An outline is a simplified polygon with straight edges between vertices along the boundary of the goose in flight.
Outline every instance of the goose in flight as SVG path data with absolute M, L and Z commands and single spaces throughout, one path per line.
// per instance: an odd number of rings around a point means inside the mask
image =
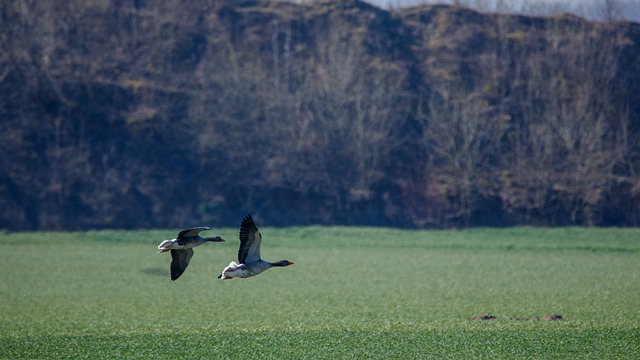
M 218 236 L 204 238 L 199 235 L 200 231 L 209 230 L 211 229 L 208 227 L 198 227 L 180 231 L 176 239 L 170 240 L 164 240 L 158 247 L 158 253 L 163 253 L 170 250 L 172 258 L 170 269 L 171 271 L 171 280 L 174 281 L 180 277 L 187 267 L 194 252 L 192 248 L 209 241 L 216 242 L 223 242 L 224 240 Z
M 295 264 L 287 260 L 283 260 L 272 263 L 261 259 L 260 255 L 261 235 L 251 216 L 247 215 L 242 221 L 239 234 L 240 242 L 240 247 L 238 253 L 238 262 L 232 261 L 217 278 L 222 280 L 231 279 L 236 277 L 243 278 L 251 277 L 259 274 L 273 267 L 283 267 Z

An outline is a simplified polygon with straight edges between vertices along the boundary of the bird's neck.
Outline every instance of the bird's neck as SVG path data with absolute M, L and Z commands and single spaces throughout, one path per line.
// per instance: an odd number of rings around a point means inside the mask
M 282 267 L 290 265 L 288 264 L 290 263 L 286 260 L 282 260 L 274 263 L 271 263 L 272 266 L 277 267 Z

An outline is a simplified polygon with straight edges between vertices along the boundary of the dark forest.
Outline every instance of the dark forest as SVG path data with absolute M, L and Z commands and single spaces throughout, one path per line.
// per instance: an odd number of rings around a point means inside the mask
M 542 17 L 482 13 L 456 6 L 432 5 L 386 11 L 358 1 L 314 1 L 302 4 L 277 1 L 2 1 L 0 11 L 0 230 L 78 230 L 108 228 L 177 228 L 193 226 L 233 226 L 248 211 L 267 226 L 326 224 L 428 228 L 528 225 L 539 226 L 640 226 L 640 24 L 618 21 L 595 22 L 569 15 Z

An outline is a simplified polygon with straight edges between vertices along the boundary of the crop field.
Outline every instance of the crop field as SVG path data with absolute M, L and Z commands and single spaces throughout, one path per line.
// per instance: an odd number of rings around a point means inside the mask
M 311 227 L 264 228 L 263 232 L 262 257 L 271 261 L 286 259 L 296 262 L 292 267 L 274 268 L 252 279 L 217 280 L 217 275 L 237 255 L 238 229 L 213 230 L 202 234 L 223 236 L 228 242 L 205 244 L 197 248 L 186 272 L 175 283 L 169 280 L 170 255 L 155 253 L 159 241 L 173 238 L 179 230 L 0 233 L 0 357 L 8 359 L 105 358 L 148 359 L 152 358 L 219 359 L 233 358 L 340 359 L 394 358 L 447 359 L 563 359 L 636 359 L 640 358 L 640 229 L 588 228 L 516 228 L 422 231 L 348 227 Z

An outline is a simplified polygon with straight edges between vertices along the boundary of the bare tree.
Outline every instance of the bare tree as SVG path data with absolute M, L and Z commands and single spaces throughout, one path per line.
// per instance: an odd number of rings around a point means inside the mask
M 613 103 L 615 96 L 614 80 L 618 65 L 618 47 L 622 39 L 575 28 L 582 24 L 559 21 L 546 35 L 549 46 L 544 54 L 531 54 L 526 62 L 527 90 L 522 105 L 524 125 L 518 129 L 521 135 L 516 147 L 518 154 L 514 170 L 514 185 L 528 192 L 518 197 L 523 201 L 522 206 L 542 214 L 551 201 L 565 209 L 571 223 L 591 224 L 597 221 L 597 213 L 613 178 L 613 168 L 620 160 L 618 147 L 624 136 L 619 133 L 620 121 L 624 119 L 624 114 L 619 113 Z
M 609 22 L 620 19 L 622 14 L 621 13 L 621 8 L 619 0 L 603 0 L 602 8 L 601 9 L 602 17 L 605 21 L 609 21 Z
M 385 172 L 390 164 L 392 155 L 404 140 L 398 131 L 404 123 L 406 116 L 401 109 L 405 109 L 406 98 L 403 91 L 406 79 L 402 69 L 393 64 L 382 61 L 378 62 L 368 62 L 361 39 L 343 35 L 348 33 L 337 29 L 333 30 L 319 47 L 321 61 L 318 65 L 316 82 L 312 90 L 315 103 L 312 115 L 325 131 L 320 135 L 325 137 L 327 159 L 340 162 L 333 166 L 333 177 L 340 173 L 338 188 L 348 191 L 342 194 L 345 203 L 371 200 L 374 196 L 373 186 L 385 178 Z
M 493 191 L 491 186 L 493 174 L 492 161 L 497 153 L 499 137 L 501 132 L 498 120 L 492 116 L 493 109 L 482 97 L 480 93 L 459 93 L 460 87 L 453 87 L 453 90 L 440 91 L 429 103 L 429 113 L 424 141 L 433 149 L 436 175 L 442 191 L 447 198 L 455 217 L 464 224 L 468 224 L 476 202 Z

